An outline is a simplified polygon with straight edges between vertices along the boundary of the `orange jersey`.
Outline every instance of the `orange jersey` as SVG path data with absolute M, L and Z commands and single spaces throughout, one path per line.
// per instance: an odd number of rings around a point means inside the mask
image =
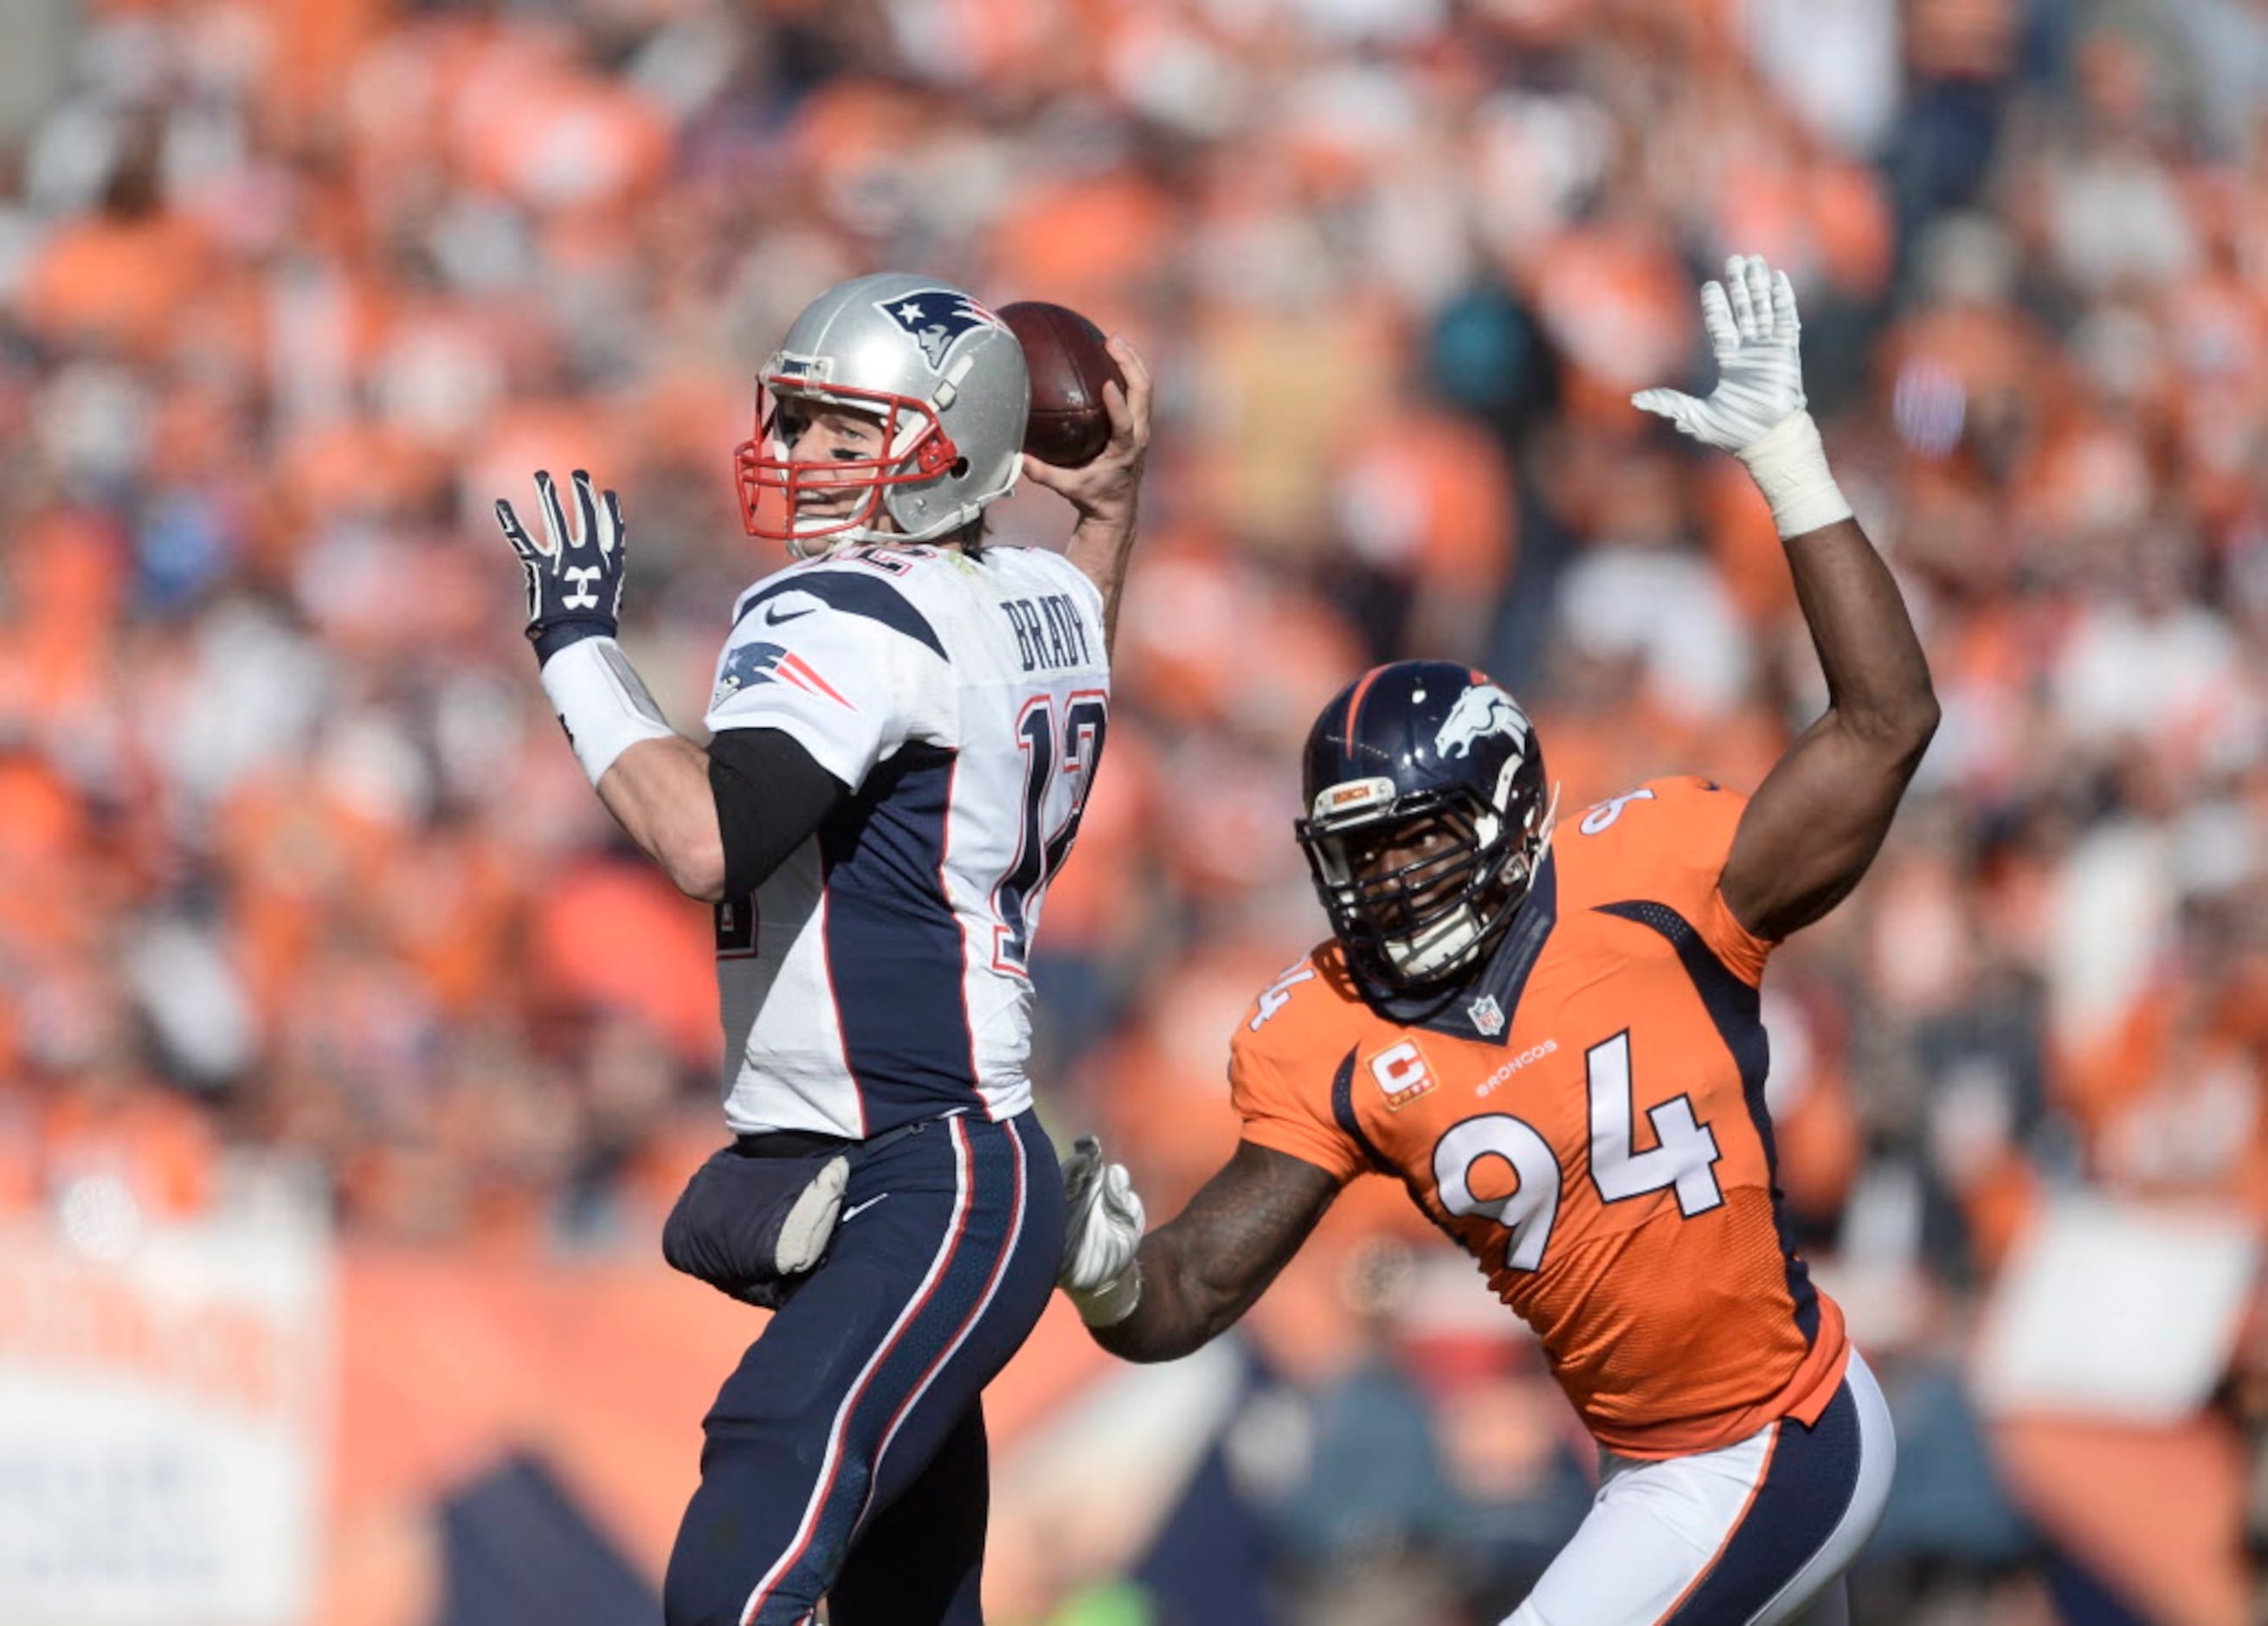
M 1764 1087 L 1768 1057 L 1756 989 L 1771 947 L 1733 918 L 1717 885 L 1745 799 L 1694 779 L 1657 780 L 1561 826 L 1534 891 L 1478 978 L 1439 1008 L 1395 1021 L 1364 1001 L 1336 944 L 1325 944 L 1265 991 L 1233 1037 L 1230 1082 L 1247 1140 L 1302 1159 L 1345 1182 L 1367 1171 L 1395 1175 L 1430 1217 L 1478 1260 L 1493 1290 L 1539 1334 L 1557 1378 L 1601 1444 L 1624 1455 L 1657 1458 L 1719 1448 L 1788 1415 L 1811 1423 L 1840 1383 L 1848 1348 L 1838 1307 L 1814 1290 L 1781 1223 Z

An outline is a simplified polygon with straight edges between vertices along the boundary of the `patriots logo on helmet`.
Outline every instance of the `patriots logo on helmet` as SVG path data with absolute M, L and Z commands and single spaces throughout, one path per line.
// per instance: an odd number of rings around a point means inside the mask
M 1498 735 L 1511 735 L 1521 743 L 1514 758 L 1523 755 L 1530 725 L 1528 717 L 1507 692 L 1494 684 L 1482 684 L 1468 688 L 1459 698 L 1435 735 L 1435 754 L 1442 759 L 1469 756 L 1474 745 L 1484 738 Z
M 750 642 L 732 651 L 726 659 L 710 702 L 712 709 L 745 688 L 776 682 L 832 700 L 855 712 L 858 707 L 829 684 L 806 660 L 780 645 L 766 642 Z
M 875 303 L 875 307 L 897 323 L 920 348 L 931 370 L 943 373 L 946 357 L 964 334 L 983 327 L 1001 328 L 999 318 L 966 295 L 946 288 L 929 288 Z

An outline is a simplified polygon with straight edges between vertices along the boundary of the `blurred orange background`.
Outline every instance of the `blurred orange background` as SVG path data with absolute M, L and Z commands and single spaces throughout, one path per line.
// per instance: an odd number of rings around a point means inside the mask
M 0 97 L 0 1208 L 65 1238 L 87 1203 L 155 1233 L 224 1210 L 239 1160 L 311 1173 L 335 1240 L 334 1427 L 311 1447 L 331 1490 L 309 1622 L 410 1626 L 453 1608 L 440 1507 L 510 1452 L 531 1449 L 648 1585 L 696 1469 L 698 1416 L 755 1322 L 660 1265 L 659 1216 L 720 1131 L 707 919 L 626 849 L 579 778 L 521 651 L 518 576 L 486 515 L 537 469 L 590 468 L 624 495 L 635 549 L 623 639 L 680 726 L 695 726 L 733 595 L 776 565 L 740 534 L 726 459 L 748 426 L 751 372 L 796 308 L 832 280 L 893 267 L 1073 306 L 1137 343 L 1160 377 L 1159 435 L 1120 646 L 1109 761 L 1040 941 L 1042 1113 L 1058 1138 L 1100 1128 L 1166 1216 L 1232 1142 L 1220 1068 L 1240 1007 L 1324 929 L 1291 838 L 1298 744 L 1320 704 L 1366 663 L 1414 653 L 1483 663 L 1528 703 L 1567 810 L 1681 771 L 1750 788 L 1823 697 L 1766 511 L 1733 462 L 1682 446 L 1625 404 L 1636 387 L 1706 384 L 1693 291 L 1734 249 L 1787 268 L 1803 305 L 1808 388 L 1843 485 L 1911 596 L 1947 719 L 1873 876 L 1775 961 L 1766 1006 L 1791 1213 L 1899 1411 L 1900 1490 L 1853 1593 L 1859 1620 L 2226 1623 L 2268 1618 L 2268 1337 L 2256 1260 L 2268 1202 L 2268 18 L 2257 0 L 561 0 L 550 5 L 361 0 L 26 0 Z M 1091 1401 L 1123 1380 L 1057 1311 L 998 1389 L 994 1618 L 1079 1625 L 1183 1618 L 1248 1586 L 1285 1622 L 1497 1620 L 1583 1499 L 1588 1459 L 1518 1331 L 1384 1187 L 1359 1193 L 1256 1316 L 1231 1400 L 1155 1392 L 1212 1472 L 1114 1437 Z M 2208 1219 L 2248 1288 L 2235 1309 L 2170 1319 L 2095 1400 L 2054 1399 L 2009 1350 L 2124 1346 L 2108 1305 L 2035 1263 L 2073 1201 Z M 1250 1551 L 1182 1558 L 1174 1514 L 1219 1496 L 1256 1532 Z M 1054 543 L 1068 516 L 1029 491 L 994 512 L 1007 538 Z M 2176 1404 L 2142 1401 L 2167 1361 L 2212 1373 Z M 2135 1267 L 2202 1306 L 2180 1250 Z

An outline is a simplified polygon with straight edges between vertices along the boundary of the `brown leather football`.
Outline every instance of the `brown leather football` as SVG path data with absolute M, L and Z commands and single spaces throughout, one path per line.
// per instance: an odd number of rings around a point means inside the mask
M 1030 455 L 1058 467 L 1079 467 L 1094 460 L 1108 442 L 1111 426 L 1102 392 L 1106 382 L 1126 388 L 1121 370 L 1107 351 L 1105 335 L 1086 317 L 1063 306 L 1040 301 L 1020 301 L 1002 307 L 998 314 L 1017 336 L 1024 350 L 1031 383 L 1031 403 L 1023 448 Z

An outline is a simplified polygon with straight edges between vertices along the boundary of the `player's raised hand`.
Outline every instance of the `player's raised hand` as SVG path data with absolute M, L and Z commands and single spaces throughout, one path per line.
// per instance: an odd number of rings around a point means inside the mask
M 1023 475 L 1035 484 L 1063 496 L 1082 517 L 1116 518 L 1133 511 L 1151 439 L 1152 381 L 1145 364 L 1127 340 L 1114 336 L 1106 345 L 1126 381 L 1123 392 L 1114 384 L 1105 384 L 1101 396 L 1111 423 L 1110 437 L 1101 451 L 1086 464 L 1067 468 L 1048 463 L 1027 454 L 1023 458 Z
M 526 630 L 541 662 L 583 637 L 616 634 L 626 558 L 626 530 L 617 494 L 611 490 L 594 493 L 589 473 L 578 469 L 572 474 L 578 521 L 571 526 L 549 473 L 540 470 L 534 476 L 547 536 L 544 545 L 533 541 L 507 499 L 496 501 L 497 518 L 522 566 L 526 584 L 528 616 Z
M 1067 1232 L 1057 1280 L 1091 1325 L 1108 1325 L 1130 1314 L 1138 1296 L 1139 1278 L 1135 1268 L 1136 1253 L 1147 1225 L 1145 1208 L 1123 1165 L 1104 1163 L 1098 1138 L 1085 1135 L 1075 1142 L 1072 1156 L 1064 1163 Z
M 1708 281 L 1700 295 L 1703 319 L 1719 370 L 1719 382 L 1705 400 L 1660 387 L 1640 391 L 1631 398 L 1636 407 L 1669 419 L 1681 432 L 1710 446 L 1738 454 L 1748 449 L 1783 420 L 1806 407 L 1799 349 L 1800 326 L 1794 294 L 1786 272 L 1773 272 L 1761 256 L 1734 255 L 1727 260 L 1724 282 Z

